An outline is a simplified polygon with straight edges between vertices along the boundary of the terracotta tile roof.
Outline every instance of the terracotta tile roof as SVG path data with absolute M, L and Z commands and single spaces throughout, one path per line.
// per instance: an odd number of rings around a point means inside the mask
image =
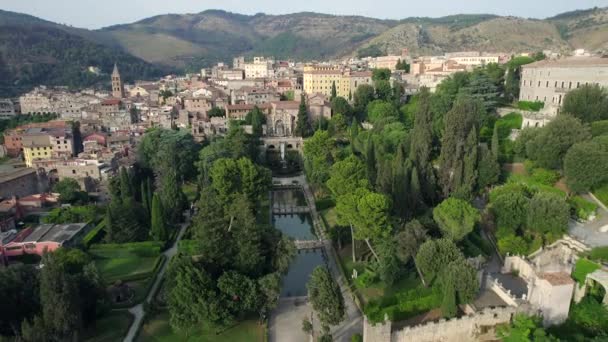
M 110 99 L 105 99 L 102 103 L 102 105 L 119 105 L 121 102 L 121 100 L 116 98 L 108 98 Z
M 563 272 L 547 272 L 545 273 L 541 273 L 540 276 L 543 279 L 547 280 L 550 284 L 559 286 L 560 285 L 564 285 L 573 284 L 574 280 L 567 273 Z
M 555 60 L 546 60 L 540 61 L 522 66 L 524 68 L 552 67 L 591 67 L 595 66 L 608 67 L 608 58 L 594 57 L 571 57 Z
M 300 102 L 298 101 L 278 101 L 276 102 L 272 102 L 272 105 L 276 107 L 278 109 L 298 109 L 300 104 Z

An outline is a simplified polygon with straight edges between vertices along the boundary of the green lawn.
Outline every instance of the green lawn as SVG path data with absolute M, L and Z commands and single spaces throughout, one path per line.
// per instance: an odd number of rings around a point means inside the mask
M 576 264 L 573 273 L 572 271 L 572 276 L 580 285 L 585 284 L 586 276 L 596 270 L 601 268 L 600 265 L 592 261 L 585 259 L 579 259 Z
M 229 329 L 218 335 L 206 327 L 202 327 L 194 330 L 187 336 L 182 332 L 177 333 L 173 332 L 169 324 L 169 315 L 167 311 L 163 311 L 147 320 L 147 323 L 143 325 L 137 340 L 139 342 L 157 341 L 158 342 L 188 341 L 193 342 L 221 341 L 240 342 L 249 342 L 264 341 L 265 337 L 265 330 L 264 326 L 258 324 L 258 321 L 254 319 L 241 322 L 236 326 Z
M 95 259 L 95 263 L 99 271 L 106 282 L 112 282 L 118 280 L 137 278 L 139 276 L 147 276 L 153 272 L 159 257 L 137 257 L 133 258 L 125 258 L 103 259 Z
M 562 196 L 566 196 L 566 193 L 562 190 L 557 188 L 557 187 L 544 184 L 538 181 L 532 177 L 528 175 L 515 174 L 509 173 L 511 174 L 507 174 L 507 182 L 522 183 L 528 185 L 531 189 L 536 190 L 550 192 L 561 195 Z
M 112 311 L 96 321 L 94 326 L 91 326 L 86 329 L 84 333 L 84 340 L 87 342 L 107 342 L 122 341 L 124 337 L 127 333 L 133 319 L 133 316 L 126 311 Z
M 594 189 L 593 193 L 604 205 L 608 205 L 608 183 L 607 183 L 602 186 L 596 189 Z
M 88 251 L 93 257 L 96 265 L 101 275 L 107 283 L 111 283 L 117 280 L 135 280 L 149 277 L 153 272 L 159 261 L 160 251 L 160 245 L 152 242 L 145 242 L 141 243 L 124 244 L 110 245 L 93 245 Z

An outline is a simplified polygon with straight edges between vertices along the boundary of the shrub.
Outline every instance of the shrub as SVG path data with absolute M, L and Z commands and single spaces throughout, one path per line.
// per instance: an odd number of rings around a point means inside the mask
M 576 217 L 582 220 L 587 220 L 590 216 L 594 214 L 597 209 L 597 205 L 594 203 L 592 203 L 579 196 L 573 196 L 568 201 L 571 207 L 571 213 Z
M 555 184 L 559 180 L 560 176 L 557 171 L 548 170 L 543 168 L 537 168 L 532 170 L 531 178 L 533 182 L 542 184 L 550 186 Z
M 361 334 L 353 334 L 351 338 L 351 342 L 363 342 L 363 338 Z
M 588 254 L 589 259 L 602 262 L 608 261 L 608 246 L 604 246 L 606 247 L 597 247 L 592 249 Z
M 600 265 L 590 260 L 581 258 L 577 261 L 573 272 L 572 273 L 572 278 L 574 279 L 581 285 L 585 284 L 586 277 L 588 274 L 593 272 L 601 267 Z
M 517 104 L 517 108 L 522 110 L 531 111 L 537 112 L 544 107 L 544 103 L 540 101 L 519 101 Z
M 608 120 L 599 120 L 601 121 L 596 121 L 591 123 L 591 132 L 593 137 L 604 135 L 608 134 Z

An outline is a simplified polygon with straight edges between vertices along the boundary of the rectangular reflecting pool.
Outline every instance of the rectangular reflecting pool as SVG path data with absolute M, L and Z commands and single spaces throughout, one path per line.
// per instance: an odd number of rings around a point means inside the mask
M 316 239 L 316 235 L 314 233 L 312 218 L 310 214 L 273 214 L 273 226 L 288 236 L 296 240 L 311 240 Z
M 325 264 L 324 257 L 320 249 L 314 250 L 300 250 L 292 262 L 288 272 L 283 278 L 283 282 L 281 292 L 281 297 L 294 297 L 307 296 L 307 292 L 306 285 L 313 270 L 318 266 Z
M 289 190 L 274 190 L 272 193 L 273 196 L 272 201 L 273 205 L 277 205 L 282 207 L 285 206 L 307 206 L 306 200 L 304 194 L 301 190 L 295 190 L 291 189 Z

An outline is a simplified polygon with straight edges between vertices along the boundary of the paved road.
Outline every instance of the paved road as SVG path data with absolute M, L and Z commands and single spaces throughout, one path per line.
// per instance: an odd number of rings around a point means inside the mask
M 592 196 L 587 195 L 583 195 L 584 198 L 598 204 L 597 216 L 594 221 L 582 223 L 572 220 L 569 222 L 569 233 L 577 239 L 592 247 L 607 246 L 608 244 L 608 231 L 602 232 L 608 228 L 608 211 L 604 205 L 600 202 L 595 200 Z
M 154 283 L 152 287 L 144 301 L 146 303 L 150 303 L 152 299 L 157 292 L 168 266 L 170 259 L 177 254 L 178 249 L 177 248 L 178 243 L 182 238 L 190 222 L 190 217 L 187 216 L 186 222 L 181 225 L 180 230 L 172 246 L 163 253 L 165 257 L 163 264 L 157 275 Z M 132 342 L 136 335 L 141 325 L 145 315 L 143 303 L 131 307 L 128 311 L 135 317 L 128 333 L 123 341 L 126 342 Z

